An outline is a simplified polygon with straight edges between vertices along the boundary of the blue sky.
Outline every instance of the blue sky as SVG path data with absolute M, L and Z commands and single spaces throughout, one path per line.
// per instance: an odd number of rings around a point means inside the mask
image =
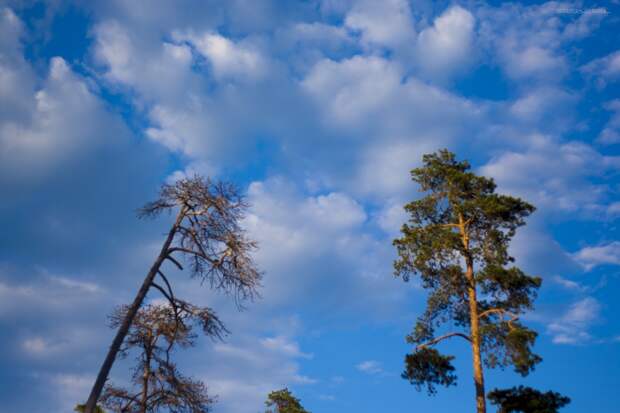
M 113 307 L 130 300 L 161 243 L 168 220 L 139 221 L 134 210 L 155 196 L 159 184 L 195 172 L 238 183 L 253 205 L 243 225 L 261 245 L 255 257 L 265 274 L 261 298 L 239 313 L 231 300 L 175 272 L 176 294 L 216 309 L 233 334 L 224 342 L 201 341 L 198 347 L 179 355 L 183 369 L 206 382 L 219 399 L 215 413 L 258 413 L 268 392 L 288 385 L 311 412 L 453 412 L 473 409 L 470 353 L 460 342 L 445 345 L 456 357 L 460 383 L 429 398 L 400 378 L 404 354 L 409 350 L 404 339 L 424 305 L 424 291 L 392 276 L 393 240 L 404 217 L 401 205 L 419 195 L 407 172 L 420 164 L 422 154 L 445 147 L 470 160 L 476 172 L 496 178 L 500 192 L 521 196 L 539 208 L 511 246 L 519 266 L 545 280 L 535 310 L 525 318 L 540 334 L 536 349 L 545 361 L 525 380 L 508 370 L 487 372 L 487 388 L 526 384 L 567 394 L 573 400 L 566 413 L 617 410 L 620 357 L 620 228 L 620 5 L 616 2 L 533 3 L 321 0 L 291 1 L 50 1 L 46 3 L 6 0 L 0 4 L 0 276 L 0 396 L 2 413 L 65 412 L 86 396 L 113 333 L 104 324 Z M 126 364 L 118 363 L 111 376 L 119 383 L 127 379 Z

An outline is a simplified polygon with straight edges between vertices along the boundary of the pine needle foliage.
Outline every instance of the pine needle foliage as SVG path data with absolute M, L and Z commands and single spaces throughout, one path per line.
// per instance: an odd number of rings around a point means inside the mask
M 415 277 L 428 292 L 426 311 L 418 318 L 406 341 L 414 346 L 412 353 L 406 356 L 403 377 L 419 389 L 425 388 L 430 394 L 434 394 L 437 386 L 449 386 L 457 383 L 451 356 L 441 354 L 436 348 L 439 343 L 452 338 L 464 339 L 472 348 L 477 412 L 484 413 L 486 409 L 484 386 L 483 365 L 490 368 L 512 366 L 520 375 L 527 375 L 541 359 L 532 350 L 537 334 L 520 322 L 520 315 L 531 309 L 542 279 L 526 274 L 514 265 L 514 258 L 509 255 L 509 245 L 518 228 L 525 224 L 525 220 L 535 209 L 532 205 L 518 198 L 496 193 L 496 185 L 493 179 L 473 174 L 469 162 L 457 160 L 454 154 L 445 149 L 423 156 L 423 166 L 411 170 L 411 177 L 419 186 L 422 196 L 404 206 L 409 218 L 401 230 L 401 236 L 393 241 L 399 256 L 394 264 L 395 274 L 407 281 Z

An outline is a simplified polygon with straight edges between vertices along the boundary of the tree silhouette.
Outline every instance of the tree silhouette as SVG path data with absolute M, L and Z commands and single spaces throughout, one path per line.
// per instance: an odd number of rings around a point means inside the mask
M 173 184 L 162 186 L 159 199 L 146 205 L 140 212 L 140 217 L 152 217 L 162 213 L 176 211 L 176 217 L 159 253 L 146 276 L 132 304 L 128 307 L 123 319 L 119 324 L 117 333 L 101 367 L 86 404 L 85 413 L 93 413 L 115 359 L 135 317 L 148 291 L 152 287 L 160 291 L 175 310 L 177 304 L 169 278 L 164 273 L 162 267 L 166 260 L 182 270 L 183 266 L 175 256 L 181 256 L 189 263 L 191 275 L 209 283 L 212 288 L 231 294 L 239 305 L 243 300 L 254 297 L 261 277 L 250 255 L 256 247 L 255 242 L 248 239 L 239 224 L 248 206 L 243 197 L 233 185 L 219 182 L 215 183 L 199 176 L 180 180 Z M 163 284 L 155 282 L 158 276 Z
M 106 386 L 100 400 L 103 407 L 115 413 L 147 413 L 163 411 L 175 413 L 207 413 L 213 401 L 207 394 L 206 387 L 202 382 L 191 379 L 182 375 L 170 358 L 171 354 L 176 347 L 186 348 L 194 345 L 198 335 L 193 330 L 196 325 L 208 336 L 219 338 L 227 331 L 211 309 L 197 307 L 177 299 L 176 309 L 169 305 L 146 305 L 137 312 L 129 332 L 118 355 L 125 357 L 133 351 L 137 351 L 136 364 L 132 372 L 131 382 L 137 390 L 121 388 L 110 384 Z M 125 318 L 128 307 L 118 308 L 111 317 L 111 327 L 117 328 Z
M 557 413 L 559 409 L 570 403 L 570 398 L 553 391 L 541 392 L 530 387 L 519 386 L 508 389 L 496 389 L 488 393 L 488 398 L 491 404 L 499 406 L 498 413 Z
M 396 275 L 407 281 L 413 276 L 419 277 L 422 287 L 429 291 L 426 310 L 418 319 L 407 341 L 415 346 L 414 351 L 406 356 L 403 377 L 420 389 L 425 385 L 430 395 L 436 392 L 436 385 L 450 386 L 456 383 L 456 377 L 451 361 L 454 357 L 441 354 L 435 347 L 442 341 L 456 337 L 464 340 L 470 345 L 472 353 L 477 413 L 486 413 L 483 366 L 491 367 L 512 365 L 518 373 L 526 376 L 541 359 L 530 351 L 537 334 L 520 323 L 519 316 L 531 307 L 541 282 L 540 278 L 529 276 L 510 264 L 515 260 L 508 254 L 508 246 L 518 227 L 524 225 L 524 219 L 534 211 L 534 207 L 520 199 L 495 193 L 496 186 L 493 180 L 472 174 L 469 163 L 457 161 L 454 154 L 444 149 L 436 153 L 424 155 L 423 166 L 411 171 L 412 179 L 419 184 L 425 196 L 406 205 L 409 218 L 402 228 L 402 237 L 393 241 L 399 255 L 394 264 Z M 454 330 L 438 334 L 438 329 L 445 324 L 451 324 Z
M 79 404 L 75 406 L 74 411 L 80 413 L 84 413 L 86 408 L 86 405 L 84 404 Z M 101 406 L 97 405 L 95 408 L 94 412 L 97 413 L 105 413 L 105 412 Z
M 298 399 L 286 388 L 269 393 L 266 403 L 265 403 L 268 408 L 265 413 L 309 413 L 301 404 L 299 399 Z

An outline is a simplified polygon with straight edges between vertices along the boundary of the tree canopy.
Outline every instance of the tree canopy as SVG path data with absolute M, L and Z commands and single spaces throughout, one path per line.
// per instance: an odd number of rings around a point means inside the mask
M 542 392 L 530 387 L 519 386 L 508 389 L 495 389 L 488 394 L 488 398 L 491 403 L 499 408 L 498 413 L 557 413 L 559 409 L 570 403 L 570 398 L 553 391 Z
M 299 399 L 298 399 L 286 388 L 280 390 L 274 391 L 269 394 L 266 402 L 265 403 L 268 408 L 265 413 L 309 413 L 301 404 Z
M 146 305 L 138 311 L 120 353 L 121 357 L 125 357 L 134 352 L 137 360 L 130 378 L 134 388 L 128 389 L 107 384 L 100 399 L 102 405 L 111 412 L 126 413 L 140 413 L 165 411 L 173 413 L 207 413 L 214 400 L 207 395 L 206 386 L 200 381 L 192 379 L 181 374 L 170 356 L 175 348 L 194 346 L 197 336 L 193 329 L 198 326 L 207 336 L 220 337 L 226 330 L 211 309 L 198 307 L 187 303 L 180 303 L 176 309 L 167 304 L 163 305 Z M 111 317 L 111 327 L 115 328 L 121 323 L 127 310 L 126 306 L 117 309 Z
M 216 182 L 197 175 L 181 179 L 172 184 L 163 185 L 158 199 L 149 203 L 139 211 L 141 217 L 152 217 L 165 212 L 176 212 L 176 218 L 170 229 L 158 255 L 144 279 L 131 305 L 126 308 L 123 319 L 119 322 L 117 332 L 99 371 L 85 406 L 85 413 L 93 413 L 113 364 L 127 334 L 149 290 L 154 287 L 167 299 L 175 314 L 178 314 L 180 301 L 175 298 L 171 282 L 164 272 L 163 263 L 170 262 L 180 270 L 184 269 L 178 257 L 182 257 L 189 263 L 191 276 L 207 282 L 214 289 L 223 291 L 233 296 L 238 306 L 242 300 L 252 298 L 256 295 L 261 276 L 252 259 L 251 252 L 255 250 L 257 244 L 252 240 L 248 239 L 240 223 L 248 206 L 243 196 L 233 184 L 222 182 Z
M 395 274 L 408 281 L 415 276 L 428 292 L 427 309 L 418 319 L 407 341 L 415 346 L 413 352 L 406 356 L 403 376 L 419 389 L 426 388 L 429 393 L 436 393 L 436 385 L 449 386 L 456 383 L 456 376 L 451 362 L 454 357 L 441 354 L 435 347 L 444 340 L 456 337 L 463 339 L 471 345 L 473 358 L 478 412 L 485 412 L 483 364 L 490 368 L 511 366 L 522 375 L 528 374 L 541 359 L 531 351 L 537 334 L 519 321 L 519 316 L 531 308 L 541 282 L 540 278 L 527 275 L 513 264 L 515 259 L 509 255 L 509 244 L 518 229 L 535 208 L 521 199 L 496 193 L 496 185 L 492 179 L 474 174 L 468 161 L 458 161 L 454 154 L 445 149 L 423 156 L 423 166 L 412 170 L 411 177 L 418 184 L 423 195 L 405 206 L 408 217 L 401 230 L 401 237 L 393 241 L 399 257 L 394 264 Z M 450 327 L 452 331 L 440 332 L 443 327 Z

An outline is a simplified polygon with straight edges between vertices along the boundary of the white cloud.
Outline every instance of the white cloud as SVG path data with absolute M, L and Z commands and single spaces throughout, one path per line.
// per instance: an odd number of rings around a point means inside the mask
M 311 354 L 305 353 L 301 351 L 297 343 L 292 341 L 288 338 L 284 336 L 278 336 L 274 337 L 268 337 L 260 340 L 260 343 L 266 348 L 272 351 L 292 357 L 311 358 L 314 356 Z
M 54 389 L 56 399 L 61 407 L 60 411 L 65 411 L 69 412 L 73 410 L 77 404 L 85 399 L 85 395 L 88 395 L 94 379 L 92 376 L 83 374 L 67 373 L 58 373 L 50 378 L 51 384 Z
M 596 142 L 605 145 L 611 145 L 620 143 L 620 99 L 615 99 L 604 104 L 605 109 L 611 112 L 611 115 L 608 121 L 599 135 Z
M 363 194 L 369 197 L 384 199 L 396 196 L 399 197 L 412 191 L 414 187 L 410 177 L 410 170 L 419 165 L 424 154 L 436 150 L 440 142 L 421 136 L 414 139 L 390 142 L 380 142 L 376 145 L 370 145 L 362 152 L 353 188 L 355 192 Z M 396 209 L 392 210 L 390 215 L 383 215 L 382 223 L 393 228 L 394 222 L 388 223 L 387 218 L 399 219 Z M 392 208 L 387 202 L 384 208 Z
M 510 62 L 507 66 L 507 72 L 514 77 L 521 77 L 539 74 L 561 73 L 565 70 L 565 63 L 562 57 L 553 54 L 550 50 L 537 46 L 530 46 L 523 50 L 517 51 L 510 57 Z
M 404 78 L 403 68 L 398 62 L 375 56 L 355 56 L 339 61 L 325 59 L 317 63 L 310 71 L 302 83 L 302 87 L 314 100 L 327 125 L 336 130 L 338 134 L 351 139 L 367 138 L 359 148 L 369 150 L 373 143 L 377 147 L 384 143 L 389 149 L 389 143 L 405 141 L 409 144 L 417 143 L 423 147 L 425 143 L 432 142 L 436 145 L 448 141 L 464 129 L 479 121 L 484 112 L 484 107 L 462 98 L 412 77 Z
M 616 265 L 620 265 L 620 241 L 613 241 L 611 242 L 595 246 L 585 247 L 578 251 L 574 255 L 575 259 L 582 264 L 588 272 L 597 266 L 609 264 Z
M 619 50 L 609 54 L 609 55 L 596 59 L 583 66 L 581 69 L 585 74 L 595 77 L 596 80 L 599 87 L 604 87 L 609 83 L 620 79 L 620 50 Z
M 133 32 L 129 28 L 115 20 L 106 20 L 96 25 L 93 30 L 95 41 L 92 52 L 95 62 L 102 67 L 105 80 L 116 89 L 127 89 L 138 94 L 132 96 L 138 108 L 144 109 L 145 102 L 150 103 L 163 101 L 180 105 L 190 98 L 200 86 L 200 80 L 192 70 L 193 57 L 189 45 L 172 43 L 168 41 L 152 42 L 142 38 Z
M 38 354 L 45 352 L 51 346 L 43 338 L 39 337 L 34 337 L 29 339 L 28 339 L 23 342 L 23 346 L 26 351 L 31 353 Z
M 44 277 L 37 280 L 22 284 L 10 283 L 0 279 L 0 319 L 14 315 L 21 306 L 29 310 L 23 313 L 32 313 L 45 312 L 51 314 L 58 312 L 63 312 L 87 303 L 94 305 L 103 298 L 100 293 L 104 290 L 95 284 L 80 282 L 76 284 L 63 277 Z M 76 294 L 76 290 L 81 290 L 80 294 Z
M 434 20 L 433 25 L 421 31 L 417 41 L 417 54 L 416 61 L 426 75 L 435 78 L 445 76 L 457 72 L 462 72 L 474 58 L 473 46 L 474 38 L 475 17 L 467 10 L 457 5 L 449 8 Z
M 363 208 L 349 196 L 339 193 L 333 193 L 305 196 L 289 181 L 279 178 L 273 178 L 267 181 L 251 183 L 248 192 L 248 200 L 253 206 L 244 224 L 250 235 L 258 241 L 260 247 L 256 254 L 257 263 L 266 271 L 262 293 L 266 303 L 278 305 L 294 302 L 298 305 L 314 293 L 321 294 L 320 306 L 312 305 L 317 310 L 337 305 L 341 312 L 352 310 L 343 306 L 343 302 L 352 306 L 369 305 L 380 307 L 376 302 L 382 302 L 382 311 L 388 311 L 405 296 L 406 290 L 396 283 L 385 282 L 391 273 L 391 250 L 389 243 L 375 238 L 366 228 L 367 218 Z M 346 300 L 344 297 L 365 297 L 364 300 Z M 331 285 L 328 290 L 323 287 L 327 284 Z
M 186 41 L 192 44 L 203 56 L 207 58 L 212 65 L 216 78 L 221 79 L 233 78 L 240 79 L 256 79 L 262 77 L 268 69 L 267 62 L 256 48 L 251 45 L 244 42 L 237 43 L 217 33 L 209 32 L 197 35 L 193 33 L 185 34 L 177 32 L 172 34 L 176 41 Z
M 224 412 L 253 412 L 260 409 L 269 393 L 273 390 L 286 387 L 311 385 L 318 383 L 316 379 L 302 374 L 299 359 L 306 359 L 312 356 L 300 350 L 299 344 L 290 338 L 282 331 L 277 336 L 260 338 L 250 334 L 241 333 L 241 325 L 236 325 L 239 332 L 229 338 L 230 342 L 214 344 L 213 349 L 207 348 L 200 349 L 203 356 L 193 364 L 193 369 L 207 385 L 211 395 L 218 395 L 217 410 Z M 246 326 L 243 330 L 247 330 L 252 323 L 257 324 L 255 319 L 242 321 Z M 290 326 L 284 328 L 290 330 Z M 261 343 L 257 347 L 256 342 Z
M 5 8 L 0 8 L 0 91 L 0 126 L 4 120 L 27 122 L 29 118 L 29 113 L 34 104 L 34 73 L 23 57 L 20 39 L 23 34 L 23 24 L 11 9 Z
M 586 291 L 589 289 L 588 288 L 577 282 L 560 276 L 555 276 L 551 278 L 553 282 L 569 290 L 578 291 Z
M 606 215 L 610 218 L 615 218 L 619 216 L 620 216 L 620 201 L 616 201 L 609 204 L 606 208 Z
M 507 152 L 494 158 L 479 170 L 485 175 L 492 177 L 497 181 L 500 191 L 519 196 L 532 203 L 545 213 L 556 211 L 580 211 L 586 213 L 599 213 L 609 194 L 609 188 L 604 184 L 594 184 L 587 178 L 602 174 L 607 171 L 617 170 L 620 166 L 620 160 L 615 157 L 604 156 L 585 143 L 577 141 L 560 143 L 548 136 L 539 136 L 532 141 L 527 152 Z
M 564 113 L 568 107 L 575 103 L 577 97 L 566 91 L 560 89 L 549 87 L 543 87 L 528 91 L 521 97 L 520 97 L 510 105 L 509 111 L 517 120 L 538 125 L 544 120 L 553 117 L 561 119 Z
M 206 153 L 216 145 L 212 141 L 214 125 L 209 116 L 200 116 L 208 112 L 201 102 L 196 100 L 187 107 L 180 109 L 161 105 L 157 105 L 149 112 L 149 116 L 152 126 L 146 129 L 146 135 L 150 138 L 166 147 L 173 152 L 179 152 L 200 159 L 201 155 Z
M 551 2 L 538 5 L 527 6 L 514 3 L 506 3 L 499 7 L 483 7 L 477 11 L 480 22 L 480 34 L 483 48 L 492 50 L 491 59 L 500 63 L 506 74 L 517 81 L 528 80 L 539 80 L 548 84 L 561 81 L 568 72 L 569 65 L 561 48 L 567 42 L 586 35 L 596 28 L 601 18 L 594 16 L 583 17 L 572 23 L 558 18 L 558 4 Z
M 302 216 L 306 216 L 325 227 L 338 229 L 339 228 L 348 228 L 358 226 L 364 223 L 366 219 L 366 214 L 362 206 L 348 196 L 342 193 L 328 193 L 330 194 L 307 198 L 301 208 L 300 212 Z
M 597 300 L 591 297 L 587 297 L 572 304 L 568 310 L 557 320 L 548 325 L 548 331 L 553 337 L 553 342 L 557 344 L 579 344 L 589 342 L 592 338 L 588 330 L 600 317 L 601 305 Z
M 382 365 L 380 362 L 373 360 L 366 360 L 356 365 L 356 367 L 359 371 L 367 374 L 374 375 L 379 374 L 384 372 Z
M 565 26 L 562 35 L 563 38 L 570 40 L 583 38 L 591 34 L 594 30 L 598 28 L 601 22 L 609 13 L 607 9 L 603 7 L 596 8 L 590 8 L 583 11 L 578 18 Z
M 96 97 L 91 93 L 83 80 L 74 75 L 64 60 L 60 58 L 53 58 L 50 63 L 49 74 L 42 89 L 34 93 L 32 112 L 28 122 L 10 120 L 0 123 L 0 169 L 2 175 L 19 173 L 23 178 L 40 176 L 51 168 L 57 167 L 63 162 L 69 161 L 79 152 L 96 149 L 105 130 L 109 133 L 122 136 L 121 127 L 118 121 L 109 116 Z
M 404 203 L 398 202 L 388 202 L 380 211 L 376 217 L 376 221 L 380 228 L 392 237 L 396 237 L 398 234 L 402 226 L 407 221 L 407 214 L 404 208 Z
M 367 47 L 386 47 L 394 49 L 399 49 L 407 47 L 412 47 L 415 39 L 415 30 L 413 26 L 413 20 L 408 2 L 404 0 L 390 0 L 379 2 L 368 0 L 363 0 L 356 3 L 346 15 L 344 24 L 348 28 L 354 31 L 361 33 L 361 43 Z
M 67 288 L 76 290 L 82 293 L 99 293 L 103 290 L 98 284 L 91 282 L 87 282 L 60 276 L 50 276 L 50 278 L 53 282 L 57 283 L 62 286 Z
M 398 66 L 382 58 L 357 56 L 340 62 L 329 60 L 322 60 L 312 69 L 302 84 L 305 90 L 319 101 L 325 111 L 325 115 L 337 122 L 350 125 L 368 117 L 371 113 L 380 111 L 388 105 L 391 98 L 400 87 L 401 71 Z
M 101 338 L 98 333 L 98 328 L 93 329 L 92 327 L 75 325 L 66 325 L 61 328 L 54 326 L 46 327 L 43 335 L 39 334 L 35 335 L 28 335 L 21 340 L 21 345 L 22 355 L 35 360 L 45 360 L 49 362 L 55 360 L 62 360 L 89 349 Z M 71 309 L 75 311 L 75 307 Z

